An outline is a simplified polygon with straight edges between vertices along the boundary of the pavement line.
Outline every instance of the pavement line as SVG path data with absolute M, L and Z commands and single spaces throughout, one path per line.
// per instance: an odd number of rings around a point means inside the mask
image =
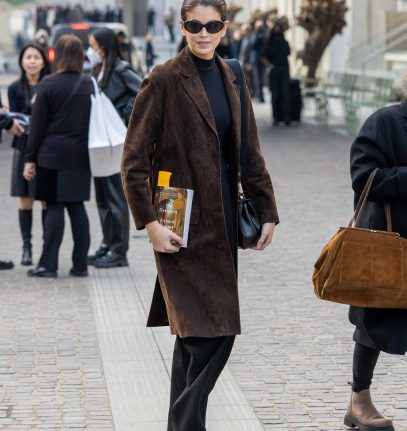
M 173 344 L 173 338 L 169 333 L 168 328 L 146 328 L 147 311 L 146 296 L 151 286 L 144 286 L 147 277 L 140 270 L 120 269 L 92 269 L 90 291 L 94 312 L 95 322 L 108 392 L 116 431 L 166 431 L 170 386 L 170 372 Z M 259 431 L 264 429 L 239 387 L 230 369 L 226 366 L 209 400 L 207 420 L 208 431 Z

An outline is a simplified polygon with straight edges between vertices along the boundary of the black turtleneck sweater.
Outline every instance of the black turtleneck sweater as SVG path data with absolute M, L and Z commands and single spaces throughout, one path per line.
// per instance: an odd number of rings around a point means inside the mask
M 215 122 L 219 140 L 222 174 L 222 178 L 228 177 L 228 168 L 230 157 L 229 134 L 231 126 L 231 116 L 229 102 L 224 83 L 222 71 L 214 58 L 210 60 L 205 60 L 192 55 L 194 61 L 210 104 Z
M 230 247 L 233 253 L 235 253 L 236 244 L 232 210 L 231 191 L 229 170 L 230 156 L 230 132 L 232 120 L 229 103 L 221 69 L 214 58 L 210 60 L 204 60 L 195 56 L 192 53 L 192 57 L 196 66 L 211 107 L 216 126 L 219 141 L 219 145 L 221 168 L 222 190 L 222 196 L 227 234 Z

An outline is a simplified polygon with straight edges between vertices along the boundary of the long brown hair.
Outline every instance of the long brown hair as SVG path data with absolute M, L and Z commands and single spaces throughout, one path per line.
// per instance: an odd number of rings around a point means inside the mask
M 186 21 L 186 17 L 187 13 L 197 6 L 208 6 L 212 7 L 218 11 L 223 22 L 227 19 L 227 5 L 225 0 L 184 0 L 181 9 L 181 20 Z
M 77 37 L 71 34 L 67 34 L 60 37 L 57 42 L 55 48 L 55 53 L 54 72 L 63 72 L 67 71 L 80 73 L 83 69 L 84 55 L 84 49 L 82 41 Z

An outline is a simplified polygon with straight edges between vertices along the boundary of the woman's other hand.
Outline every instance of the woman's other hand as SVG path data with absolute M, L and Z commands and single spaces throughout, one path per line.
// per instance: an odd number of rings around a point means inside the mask
M 36 174 L 36 164 L 34 163 L 27 162 L 24 166 L 23 177 L 28 181 L 29 181 L 33 180 Z
M 7 131 L 12 134 L 16 136 L 20 136 L 24 133 L 24 129 L 15 119 L 13 123 L 13 124 Z
M 176 253 L 180 251 L 180 247 L 184 242 L 182 238 L 177 235 L 167 228 L 161 225 L 157 220 L 146 225 L 146 229 L 150 240 L 152 244 L 155 251 L 165 253 Z M 173 245 L 176 242 L 181 245 L 179 246 Z
M 257 250 L 261 250 L 261 251 L 267 248 L 268 246 L 272 241 L 273 234 L 276 223 L 264 223 L 262 227 L 262 231 L 256 247 L 252 249 Z

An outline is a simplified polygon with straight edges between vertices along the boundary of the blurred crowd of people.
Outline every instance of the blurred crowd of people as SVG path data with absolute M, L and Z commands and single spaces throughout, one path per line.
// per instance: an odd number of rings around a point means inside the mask
M 48 31 L 56 24 L 80 22 L 84 20 L 94 22 L 123 22 L 122 10 L 121 8 L 113 9 L 109 6 L 104 9 L 97 8 L 86 10 L 79 4 L 73 6 L 47 5 L 36 6 L 36 29 L 47 29 Z
M 244 71 L 251 97 L 261 103 L 265 103 L 264 90 L 265 85 L 271 90 L 273 121 L 276 126 L 281 122 L 290 125 L 292 120 L 299 121 L 301 106 L 302 102 L 300 92 L 299 83 L 291 80 L 290 74 L 289 57 L 291 53 L 290 46 L 285 37 L 285 33 L 289 28 L 289 22 L 287 16 L 278 16 L 278 9 L 273 9 L 267 13 L 259 11 L 255 11 L 248 21 L 240 24 L 231 22 L 226 35 L 222 40 L 216 51 L 223 58 L 232 58 L 239 59 Z M 182 50 L 186 43 L 184 38 L 179 45 L 178 52 Z
M 41 204 L 41 215 L 43 230 L 43 249 L 35 267 L 27 271 L 29 277 L 58 277 L 58 255 L 64 232 L 64 213 L 66 208 L 70 218 L 74 243 L 70 276 L 86 277 L 88 264 L 99 268 L 110 268 L 128 265 L 127 254 L 129 243 L 129 215 L 119 173 L 94 178 L 95 195 L 101 223 L 101 242 L 95 253 L 88 255 L 90 240 L 89 221 L 84 203 L 90 199 L 91 176 L 88 150 L 91 104 L 91 95 L 97 94 L 96 87 L 102 90 L 123 123 L 128 124 L 134 101 L 141 84 L 141 79 L 128 62 L 124 60 L 118 35 L 109 28 L 101 27 L 89 34 L 89 47 L 85 53 L 91 65 L 90 74 L 84 73 L 84 43 L 75 35 L 62 35 L 57 41 L 55 47 L 55 57 L 52 68 L 45 49 L 36 41 L 25 44 L 19 54 L 20 77 L 8 86 L 8 106 L 3 106 L 0 99 L 0 127 L 15 135 L 12 144 L 14 151 L 11 180 L 10 195 L 19 199 L 17 221 L 21 232 L 22 248 L 21 265 L 33 265 L 32 240 L 33 206 L 36 200 Z M 14 265 L 9 261 L 0 261 L 0 269 L 11 269 Z
M 58 251 L 63 231 L 61 213 L 66 207 L 78 225 L 88 226 L 87 217 L 83 205 L 74 208 L 69 203 L 73 194 L 76 202 L 89 200 L 89 193 L 79 196 L 74 195 L 81 187 L 70 190 L 70 183 L 59 177 L 60 169 L 66 177 L 66 166 L 51 163 L 41 170 L 39 166 L 27 172 L 27 164 L 35 165 L 41 152 L 39 147 L 35 148 L 36 132 L 48 129 L 46 124 L 37 125 L 38 115 L 33 118 L 30 133 L 17 131 L 13 143 L 15 153 L 11 189 L 12 196 L 20 197 L 18 220 L 20 227 L 23 245 L 22 264 L 32 265 L 31 240 L 32 211 L 34 200 L 57 203 L 56 207 L 45 205 L 42 210 L 44 233 L 44 250 L 37 267 L 28 275 L 35 276 L 56 276 L 58 267 Z M 258 16 L 242 24 L 232 22 L 224 39 L 216 50 L 222 58 L 238 58 L 242 65 L 251 96 L 259 102 L 265 102 L 263 90 L 266 84 L 270 88 L 274 125 L 283 122 L 288 126 L 293 119 L 298 120 L 293 110 L 292 83 L 289 64 L 290 47 L 284 33 L 289 27 L 287 18 L 271 14 Z M 118 175 L 113 178 L 95 178 L 95 189 L 102 227 L 103 240 L 93 256 L 86 257 L 89 246 L 88 239 L 83 243 L 82 238 L 90 236 L 88 231 L 74 234 L 78 254 L 73 263 L 74 275 L 85 274 L 88 263 L 101 267 L 127 266 L 128 232 L 129 228 L 128 212 Z M 105 93 L 111 100 L 125 123 L 129 120 L 132 105 L 141 81 L 128 62 L 124 61 L 122 43 L 119 36 L 109 29 L 102 28 L 93 32 L 89 38 L 90 46 L 86 54 L 91 66 L 91 72 Z M 11 110 L 24 115 L 31 115 L 32 107 L 37 105 L 37 112 L 44 110 L 42 118 L 46 118 L 47 103 L 38 94 L 38 90 L 52 84 L 49 78 L 50 66 L 44 45 L 37 42 L 25 45 L 20 52 L 19 61 L 21 77 L 9 86 L 9 102 Z M 62 42 L 78 44 L 78 66 L 72 69 L 81 89 L 83 106 L 87 109 L 80 117 L 89 119 L 90 99 L 84 104 L 83 94 L 91 95 L 92 85 L 79 82 L 83 65 L 82 41 L 72 36 L 63 36 Z M 153 35 L 150 31 L 146 37 L 145 60 L 148 73 L 154 65 L 156 56 L 153 44 Z M 72 173 L 75 185 L 79 177 L 89 192 L 88 161 L 84 160 L 84 171 Z M 64 92 L 64 86 L 72 87 L 72 82 L 59 82 L 55 84 L 61 92 L 61 100 L 54 101 L 65 108 L 64 102 L 68 97 Z M 62 9 L 42 7 L 38 9 L 39 14 L 53 10 L 55 14 L 52 23 L 62 19 L 61 15 L 68 16 Z M 58 190 L 63 194 L 56 196 L 48 185 L 62 181 L 66 187 Z M 70 10 L 77 17 L 65 19 L 83 19 L 84 12 L 79 5 Z M 67 116 L 61 124 L 62 130 L 72 108 L 70 104 L 66 109 Z M 174 23 L 173 9 L 168 12 L 168 23 Z M 83 142 L 86 142 L 87 130 L 85 123 L 80 131 L 84 133 Z M 49 160 L 59 160 L 57 153 Z M 36 141 L 43 142 L 45 138 L 41 135 Z M 47 25 L 51 23 L 45 15 L 45 21 Z M 57 74 L 62 79 L 69 75 Z M 9 121 L 8 128 L 15 124 Z M 52 222 L 47 223 L 52 213 Z M 179 50 L 185 45 L 182 41 Z

